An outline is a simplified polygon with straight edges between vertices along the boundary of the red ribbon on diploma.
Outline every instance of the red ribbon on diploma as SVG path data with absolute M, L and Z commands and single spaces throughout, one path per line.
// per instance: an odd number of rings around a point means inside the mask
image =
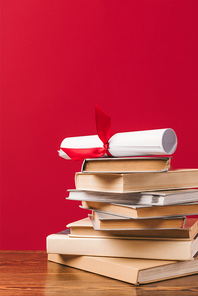
M 98 136 L 103 143 L 103 147 L 87 148 L 60 148 L 73 160 L 81 160 L 87 158 L 95 158 L 100 157 L 106 154 L 111 157 L 113 157 L 112 156 L 108 150 L 109 148 L 109 140 L 112 135 L 110 134 L 111 126 L 111 118 L 106 114 L 96 105 L 95 106 L 95 111 L 96 127 Z

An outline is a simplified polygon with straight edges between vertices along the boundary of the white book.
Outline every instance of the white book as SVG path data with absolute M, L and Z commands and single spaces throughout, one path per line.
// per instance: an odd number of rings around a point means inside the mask
M 169 190 L 149 192 L 140 192 L 124 193 L 102 192 L 96 191 L 86 190 L 68 189 L 69 197 L 66 198 L 70 200 L 87 201 L 97 201 L 111 203 L 129 204 L 136 205 L 168 205 L 188 203 L 198 201 L 198 189 L 187 189 Z

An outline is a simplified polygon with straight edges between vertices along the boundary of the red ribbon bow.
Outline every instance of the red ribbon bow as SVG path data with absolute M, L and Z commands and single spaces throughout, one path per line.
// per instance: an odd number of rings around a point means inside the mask
M 95 111 L 96 127 L 98 136 L 103 143 L 103 147 L 87 148 L 60 148 L 73 160 L 81 160 L 87 158 L 95 158 L 100 157 L 106 154 L 111 157 L 113 157 L 112 156 L 108 150 L 109 148 L 109 140 L 111 136 L 110 132 L 111 128 L 111 118 L 106 114 L 96 105 L 95 106 Z

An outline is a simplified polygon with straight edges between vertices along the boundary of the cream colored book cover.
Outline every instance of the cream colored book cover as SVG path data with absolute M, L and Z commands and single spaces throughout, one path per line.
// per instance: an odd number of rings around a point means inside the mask
M 186 169 L 182 170 L 175 170 L 164 172 L 144 172 L 142 173 L 138 172 L 127 174 L 112 174 L 108 173 L 104 174 L 103 173 L 99 174 L 84 173 L 78 172 L 75 175 L 75 181 L 76 189 L 85 190 L 105 191 L 110 192 L 137 192 L 146 191 L 163 190 L 167 190 L 187 188 L 194 188 L 198 187 L 198 169 Z
M 149 259 L 170 260 L 193 260 L 196 255 L 198 251 L 198 238 L 192 241 L 186 240 L 152 240 L 148 239 L 142 240 L 134 239 L 128 240 L 130 239 L 117 238 L 113 239 L 105 238 L 74 238 L 64 234 L 52 234 L 47 237 L 47 253 L 55 253 L 71 255 L 105 256 L 110 257 L 135 258 Z
M 107 238 L 118 237 L 116 238 L 122 237 L 130 239 L 132 238 L 147 239 L 145 238 L 154 239 L 163 239 L 161 240 L 172 239 L 174 240 L 183 239 L 193 240 L 198 232 L 198 218 L 187 217 L 185 225 L 185 228 L 181 229 L 162 229 L 148 230 L 150 229 L 144 230 L 114 230 L 108 231 L 94 230 L 90 218 L 86 217 L 88 218 L 81 219 L 68 224 L 67 227 L 70 229 L 65 230 L 65 232 L 69 231 L 69 236 L 88 237 L 109 237 Z
M 80 256 L 74 256 L 55 254 L 48 254 L 48 259 L 49 261 L 61 264 L 97 274 L 133 284 L 137 285 L 146 283 L 159 281 L 167 279 L 179 277 L 184 276 L 190 274 L 198 273 L 198 260 L 190 261 L 179 261 L 181 262 L 174 261 L 152 260 L 137 259 L 115 258 L 102 257 Z

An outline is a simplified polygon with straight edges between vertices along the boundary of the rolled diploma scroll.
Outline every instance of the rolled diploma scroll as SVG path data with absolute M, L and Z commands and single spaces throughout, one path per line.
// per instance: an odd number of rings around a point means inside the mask
M 168 128 L 166 129 L 161 129 L 141 131 L 131 132 L 118 133 L 113 135 L 109 140 L 109 151 L 112 156 L 117 157 L 143 156 L 150 155 L 159 155 L 172 154 L 176 150 L 177 144 L 177 137 L 173 129 Z M 69 137 L 64 139 L 61 144 L 59 148 L 88 148 L 103 147 L 103 143 L 96 134 L 91 136 Z M 66 153 L 60 149 L 58 155 L 66 159 L 70 159 Z

